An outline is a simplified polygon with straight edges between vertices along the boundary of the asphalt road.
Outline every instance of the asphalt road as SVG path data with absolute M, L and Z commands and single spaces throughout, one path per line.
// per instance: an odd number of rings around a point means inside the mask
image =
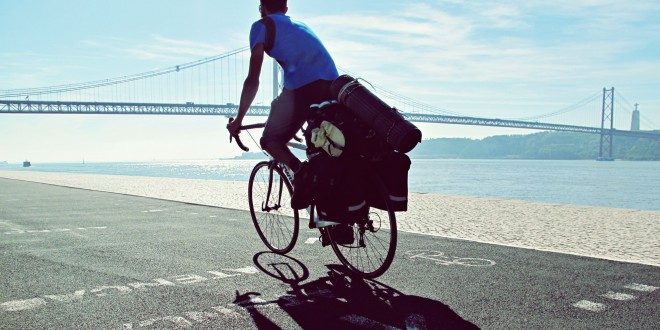
M 416 234 L 400 233 L 396 260 L 388 272 L 374 281 L 346 276 L 329 246 L 324 249 L 316 239 L 319 233 L 303 228 L 295 249 L 286 257 L 267 252 L 254 230 L 248 212 L 5 179 L 0 179 L 0 329 L 324 329 L 633 329 L 660 329 L 660 271 L 657 267 L 515 248 Z

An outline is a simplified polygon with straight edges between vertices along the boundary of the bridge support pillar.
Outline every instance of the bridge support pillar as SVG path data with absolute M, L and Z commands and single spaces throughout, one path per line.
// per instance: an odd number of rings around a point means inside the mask
M 614 160 L 612 147 L 613 145 L 613 136 L 612 132 L 613 128 L 614 110 L 614 86 L 610 89 L 603 88 L 602 117 L 601 124 L 600 143 L 598 161 L 610 161 Z

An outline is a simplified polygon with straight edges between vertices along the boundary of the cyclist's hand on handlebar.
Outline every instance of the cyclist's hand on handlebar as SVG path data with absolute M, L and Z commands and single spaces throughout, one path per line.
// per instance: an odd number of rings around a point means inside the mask
M 245 146 L 242 142 L 239 137 L 239 135 L 241 128 L 241 124 L 242 124 L 240 120 L 236 120 L 233 118 L 229 118 L 229 122 L 227 125 L 227 130 L 229 131 L 230 137 L 230 144 L 233 138 L 235 138 L 236 142 L 240 148 L 246 152 L 248 152 L 249 148 Z
M 240 128 L 242 124 L 242 120 L 237 120 L 233 118 L 230 118 L 228 123 L 226 127 L 230 135 L 231 136 L 235 136 L 239 134 L 240 132 Z

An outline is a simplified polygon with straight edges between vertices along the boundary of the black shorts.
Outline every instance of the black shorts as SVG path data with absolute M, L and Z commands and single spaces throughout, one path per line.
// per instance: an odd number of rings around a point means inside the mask
M 332 99 L 330 88 L 332 81 L 318 80 L 294 90 L 284 89 L 278 97 L 271 102 L 271 109 L 260 142 L 262 147 L 272 142 L 285 144 L 291 140 L 302 126 L 307 118 L 310 105 L 320 103 Z

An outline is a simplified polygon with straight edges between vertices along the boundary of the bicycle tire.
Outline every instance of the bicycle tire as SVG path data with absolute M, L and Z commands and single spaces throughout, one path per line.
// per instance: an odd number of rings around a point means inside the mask
M 250 176 L 248 186 L 248 197 L 251 217 L 256 230 L 263 243 L 274 253 L 285 254 L 291 251 L 295 245 L 299 231 L 299 219 L 298 210 L 292 209 L 290 204 L 293 190 L 291 184 L 279 166 L 272 166 L 272 162 L 264 161 L 255 165 Z
M 342 264 L 353 274 L 365 278 L 375 278 L 382 275 L 390 266 L 395 256 L 397 241 L 397 229 L 395 212 L 391 210 L 388 193 L 382 181 L 374 175 L 369 175 L 369 183 L 374 191 L 387 207 L 387 211 L 370 207 L 368 221 L 372 222 L 373 229 L 366 228 L 368 222 L 359 222 L 352 225 L 354 240 L 353 244 L 337 244 L 333 238 L 331 229 L 326 231 L 330 237 L 332 249 Z M 364 229 L 364 235 L 359 233 Z M 361 241 L 365 244 L 361 247 Z

